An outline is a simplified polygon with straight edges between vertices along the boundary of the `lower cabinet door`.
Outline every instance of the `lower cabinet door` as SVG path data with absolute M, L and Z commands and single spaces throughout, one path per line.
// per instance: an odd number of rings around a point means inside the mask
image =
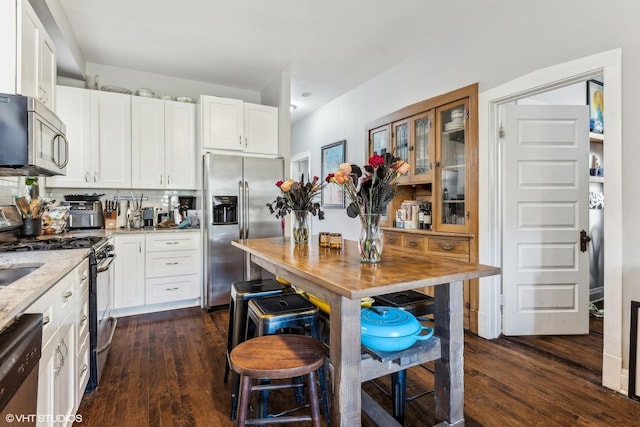
M 62 363 L 62 357 L 59 346 L 59 337 L 56 331 L 47 345 L 43 347 L 39 364 L 38 393 L 37 408 L 38 418 L 36 423 L 38 427 L 48 427 L 54 425 L 55 406 L 57 391 L 57 384 L 59 377 L 59 373 Z
M 54 414 L 58 422 L 54 425 L 64 427 L 71 426 L 74 420 L 75 410 L 76 370 L 75 366 L 76 358 L 75 338 L 76 338 L 74 313 L 70 313 L 59 328 L 60 343 L 59 341 L 59 350 L 62 356 L 62 362 L 56 383 L 57 398 L 56 407 Z
M 75 375 L 76 383 L 75 406 L 76 409 L 78 407 L 81 401 L 88 383 L 90 374 L 89 366 L 90 362 L 89 341 L 89 334 L 86 334 L 77 354 L 76 363 L 76 377 Z

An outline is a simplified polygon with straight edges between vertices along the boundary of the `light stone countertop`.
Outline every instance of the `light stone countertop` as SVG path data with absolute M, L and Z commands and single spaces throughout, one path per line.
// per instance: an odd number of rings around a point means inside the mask
M 0 269 L 22 267 L 40 266 L 38 269 L 14 282 L 4 288 L 0 288 L 0 332 L 9 326 L 16 318 L 67 274 L 82 262 L 90 253 L 90 249 L 73 249 L 37 251 L 0 252 Z M 169 228 L 144 228 L 140 229 L 116 229 L 112 230 L 100 229 L 94 229 L 72 230 L 60 235 L 52 235 L 51 238 L 61 237 L 92 236 L 108 237 L 121 234 L 140 234 L 182 232 L 200 232 L 200 228 L 187 228 L 183 229 Z
M 7 268 L 40 266 L 38 269 L 5 287 L 0 289 L 0 331 L 4 329 L 14 321 L 17 315 L 21 314 L 40 297 L 77 266 L 90 254 L 90 249 L 74 249 L 43 251 L 33 251 L 5 252 L 0 254 L 0 269 Z

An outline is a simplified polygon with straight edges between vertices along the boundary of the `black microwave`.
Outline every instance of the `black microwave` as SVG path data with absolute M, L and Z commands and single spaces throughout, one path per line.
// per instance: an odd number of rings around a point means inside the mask
M 49 109 L 35 98 L 20 95 L 6 94 L 0 94 L 0 176 L 42 176 L 65 175 L 66 171 L 66 166 L 69 160 L 69 145 L 65 135 L 66 128 L 63 122 Z

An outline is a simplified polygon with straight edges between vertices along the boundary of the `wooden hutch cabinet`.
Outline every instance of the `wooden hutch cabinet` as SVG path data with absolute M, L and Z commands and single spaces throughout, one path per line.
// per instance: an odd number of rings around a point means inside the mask
M 388 206 L 386 219 L 383 223 L 385 245 L 401 247 L 407 250 L 424 252 L 425 256 L 442 256 L 478 262 L 478 146 L 477 83 L 406 107 L 374 121 L 366 125 L 367 158 L 375 153 L 380 154 L 391 152 L 411 165 L 411 171 L 401 179 L 397 195 Z M 401 228 L 395 227 L 396 212 L 404 201 L 430 202 L 431 206 L 432 226 L 430 230 Z M 464 282 L 464 327 L 477 334 L 478 296 L 478 279 Z M 432 290 L 428 289 L 424 291 L 430 294 Z

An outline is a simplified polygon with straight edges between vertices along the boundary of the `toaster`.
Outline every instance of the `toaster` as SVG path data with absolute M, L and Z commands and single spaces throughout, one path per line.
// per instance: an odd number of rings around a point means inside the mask
M 67 226 L 69 229 L 90 228 L 104 228 L 104 215 L 101 201 L 66 201 L 61 203 L 65 206 L 69 206 L 69 215 L 67 219 Z

